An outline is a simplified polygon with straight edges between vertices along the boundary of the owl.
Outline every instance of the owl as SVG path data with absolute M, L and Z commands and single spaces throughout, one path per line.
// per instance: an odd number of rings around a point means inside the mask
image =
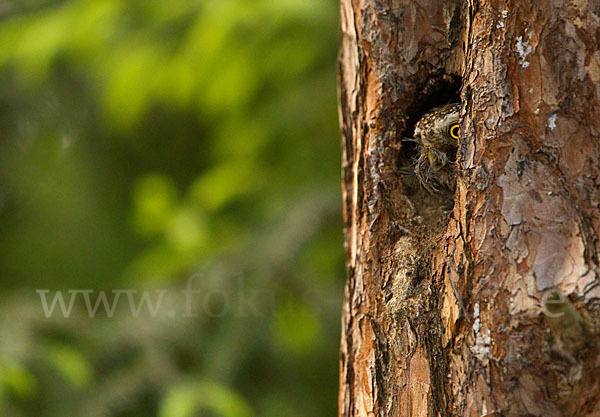
M 461 103 L 453 103 L 437 107 L 422 116 L 415 126 L 413 138 L 407 139 L 417 144 L 418 154 L 412 168 L 415 176 L 421 186 L 430 192 L 435 192 L 454 189 L 456 164 L 455 162 L 459 136 L 460 123 L 459 118 Z

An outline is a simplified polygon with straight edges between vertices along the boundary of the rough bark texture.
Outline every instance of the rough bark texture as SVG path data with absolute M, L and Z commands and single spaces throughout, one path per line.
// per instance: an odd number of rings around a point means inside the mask
M 600 416 L 600 350 L 598 341 L 600 221 L 600 2 L 593 0 L 491 0 L 341 0 L 341 47 L 339 63 L 340 110 L 343 141 L 343 183 L 348 280 L 342 326 L 340 384 L 340 416 Z M 462 100 L 462 123 L 458 162 L 458 177 L 455 195 L 433 194 L 407 186 L 399 172 L 414 156 L 401 138 L 410 134 L 416 120 L 427 110 L 454 98 Z M 560 298 L 562 316 L 548 315 L 548 294 Z

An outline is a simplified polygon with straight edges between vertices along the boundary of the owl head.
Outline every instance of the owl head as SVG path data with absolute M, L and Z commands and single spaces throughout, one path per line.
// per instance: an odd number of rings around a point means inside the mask
M 434 147 L 441 150 L 448 149 L 452 149 L 456 150 L 459 136 L 459 115 L 461 103 L 452 103 L 447 105 L 435 108 L 422 116 L 420 120 L 416 123 L 414 131 L 414 138 L 424 146 L 429 147 Z
M 440 188 L 453 189 L 455 178 L 455 157 L 458 144 L 460 125 L 459 115 L 461 103 L 452 103 L 435 108 L 423 115 L 420 120 L 416 123 L 413 136 L 410 140 L 417 143 L 418 155 L 414 165 L 414 172 L 421 185 L 430 192 L 439 191 Z

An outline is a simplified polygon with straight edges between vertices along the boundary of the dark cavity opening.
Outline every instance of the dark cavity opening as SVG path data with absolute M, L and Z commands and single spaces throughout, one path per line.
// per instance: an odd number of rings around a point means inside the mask
M 398 158 L 398 169 L 403 175 L 403 181 L 407 193 L 412 194 L 420 190 L 420 185 L 411 178 L 413 163 L 418 156 L 418 151 L 416 143 L 404 140 L 413 136 L 415 125 L 425 113 L 436 107 L 460 101 L 461 78 L 454 75 L 440 74 L 430 76 L 429 79 L 416 89 L 420 92 L 416 95 L 413 103 L 406 112 L 407 121 L 405 130 L 402 137 L 397 139 L 402 142 L 401 147 L 402 151 Z

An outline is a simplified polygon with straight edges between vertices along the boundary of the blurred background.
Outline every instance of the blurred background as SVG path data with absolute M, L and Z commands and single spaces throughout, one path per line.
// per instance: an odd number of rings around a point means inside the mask
M 165 417 L 335 416 L 337 408 L 339 326 L 344 273 L 340 185 L 340 145 L 336 106 L 338 0 L 0 0 L 0 417 L 154 416 Z

